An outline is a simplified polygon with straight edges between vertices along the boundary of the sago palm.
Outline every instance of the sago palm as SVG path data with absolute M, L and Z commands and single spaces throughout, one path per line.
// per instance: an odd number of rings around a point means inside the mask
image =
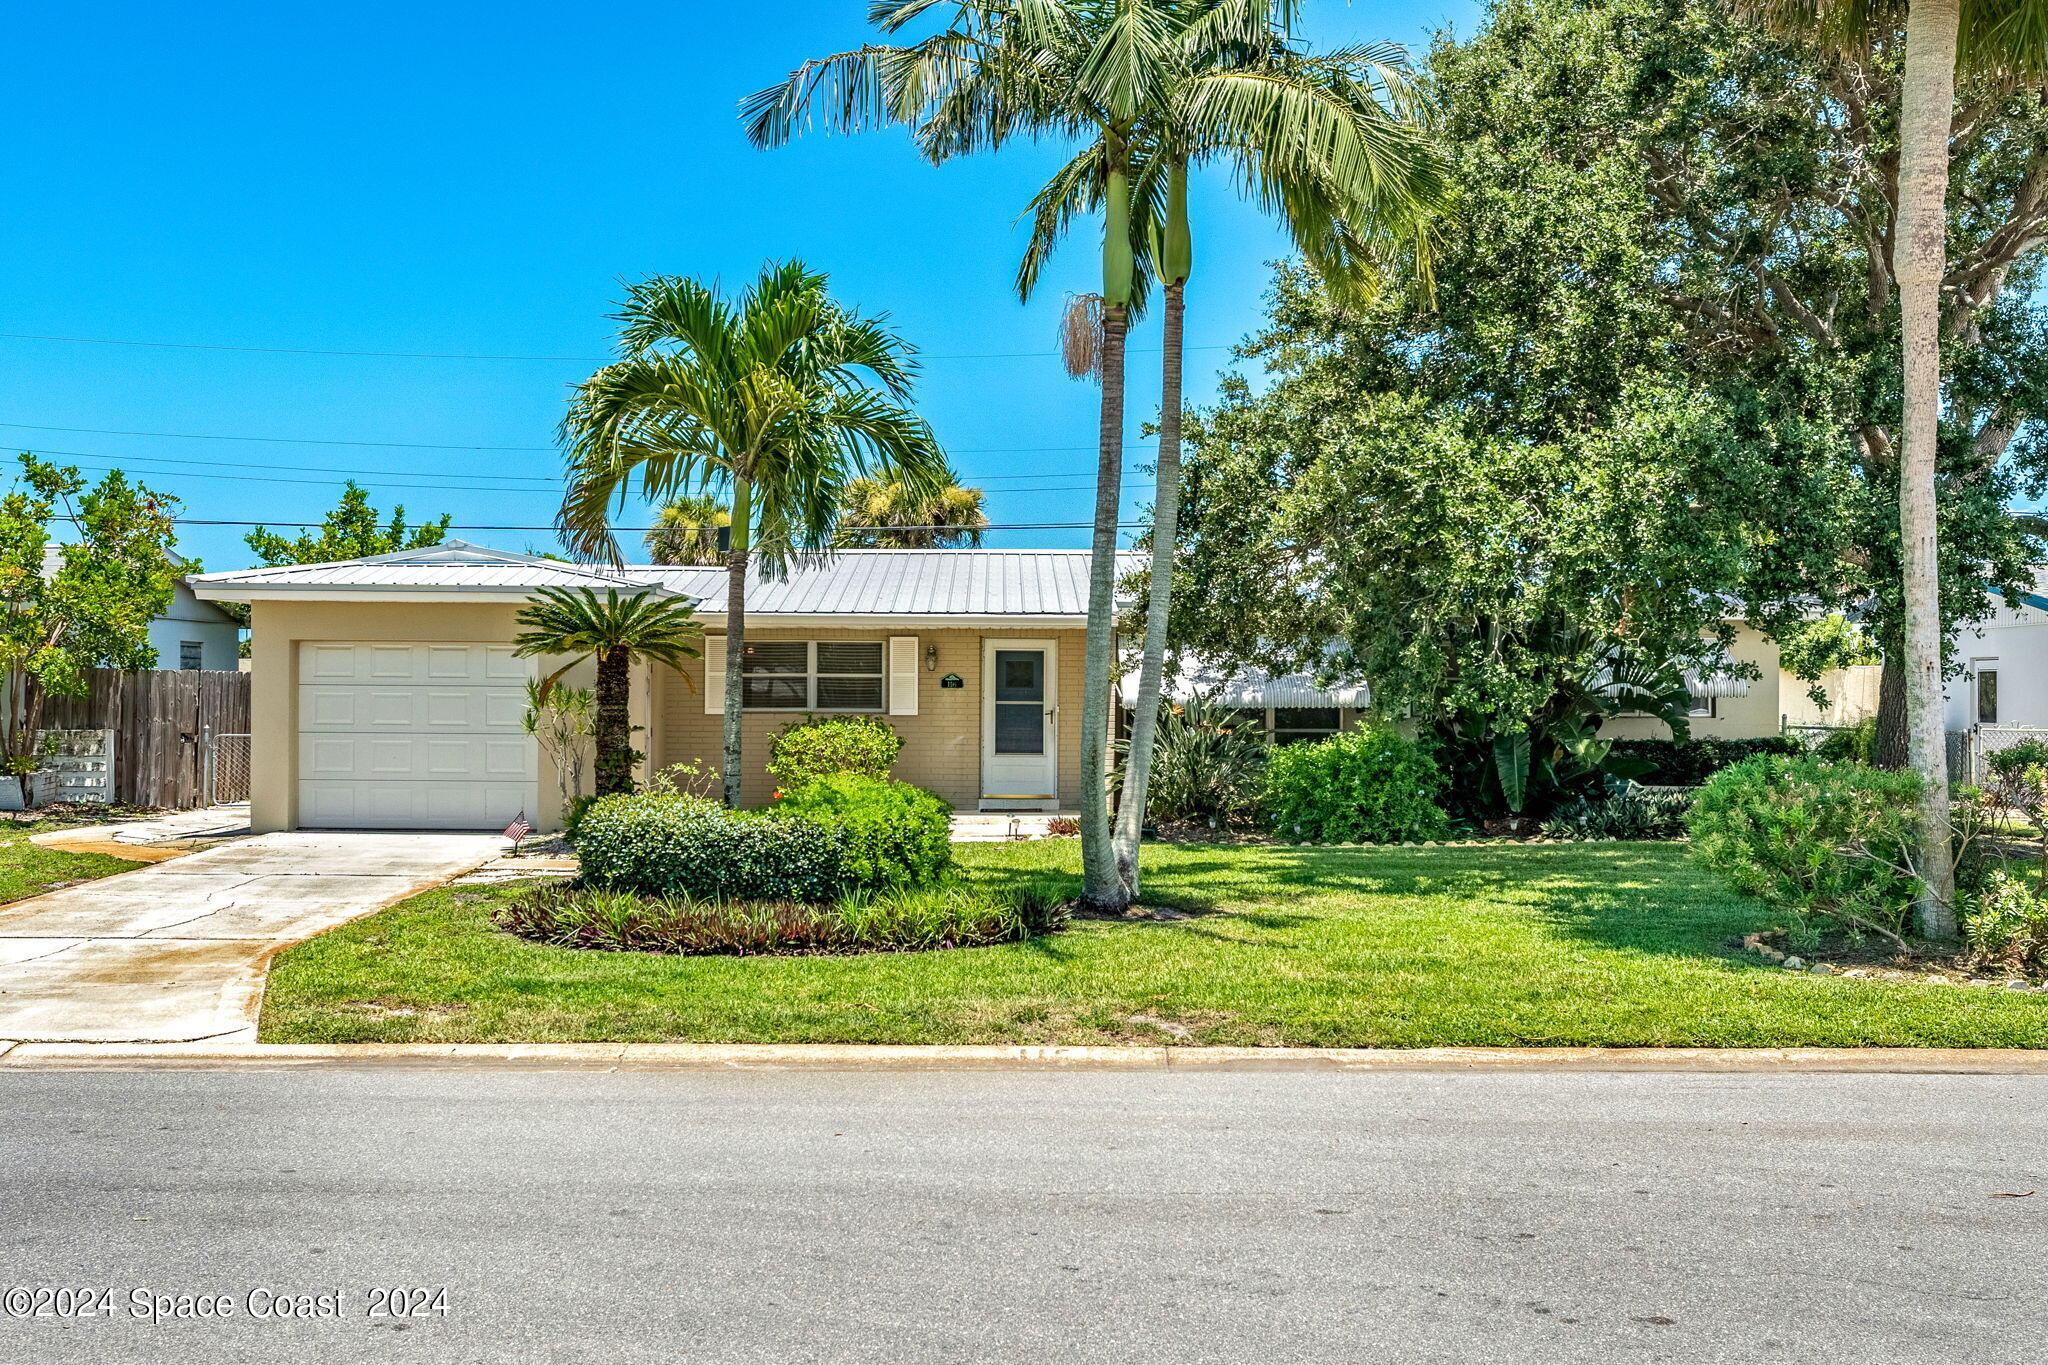
M 631 744 L 630 706 L 631 666 L 637 661 L 651 661 L 679 671 L 688 660 L 699 656 L 702 630 L 689 601 L 645 590 L 622 598 L 616 589 L 607 589 L 602 596 L 591 589 L 542 588 L 516 618 L 524 629 L 513 638 L 518 657 L 569 657 L 538 682 L 532 701 L 544 707 L 565 674 L 588 659 L 596 659 L 596 687 L 594 790 L 600 796 L 630 791 L 636 757 Z
M 1944 646 L 1939 597 L 1936 462 L 1941 405 L 1941 354 L 1947 250 L 1949 155 L 1958 71 L 1992 80 L 2039 85 L 2048 74 L 2048 0 L 1741 0 L 1745 7 L 1782 33 L 1816 41 L 1853 58 L 1866 57 L 1903 30 L 1904 39 L 1891 270 L 1900 301 L 1903 355 L 1900 490 L 1904 670 L 1910 764 L 1923 780 L 1920 822 L 1922 885 L 1917 918 L 1921 933 L 1932 939 L 1953 939 L 1957 933 L 1942 688 Z
M 846 484 L 866 474 L 893 478 L 923 493 L 944 483 L 947 465 L 929 426 L 906 407 L 914 383 L 914 350 L 879 319 L 845 308 L 830 297 L 825 276 L 797 262 L 771 265 L 736 299 L 696 280 L 656 276 L 632 287 L 617 316 L 621 357 L 580 384 L 561 426 L 569 481 L 558 520 L 566 545 L 587 559 L 620 559 L 609 518 L 633 491 L 658 504 L 686 495 L 716 494 L 730 508 L 722 781 L 727 804 L 741 801 L 746 582 L 750 566 L 778 576 L 796 555 L 827 552 Z
M 981 489 L 960 486 L 950 475 L 946 486 L 931 494 L 913 494 L 901 481 L 865 478 L 849 483 L 834 543 L 840 548 L 896 548 L 919 549 L 980 545 L 988 523 L 984 510 L 985 495 Z
M 751 136 L 758 145 L 778 145 L 816 116 L 844 132 L 891 123 L 909 125 L 923 153 L 934 162 L 1001 147 L 1016 138 L 1064 137 L 1082 142 L 1085 149 L 1036 197 L 1042 238 L 1056 238 L 1076 210 L 1102 212 L 1099 348 L 1095 358 L 1102 385 L 1083 706 L 1080 810 L 1086 902 L 1126 905 L 1134 893 L 1135 859 L 1119 860 L 1113 843 L 1104 773 L 1114 657 L 1115 553 L 1121 502 L 1125 337 L 1146 283 L 1147 240 L 1134 191 L 1147 165 L 1166 166 L 1161 147 L 1180 145 L 1182 168 L 1230 148 L 1262 194 L 1285 195 L 1291 218 L 1317 242 L 1320 261 L 1352 253 L 1371 228 L 1336 210 L 1364 186 L 1382 204 L 1393 149 L 1405 157 L 1416 145 L 1411 132 L 1263 70 L 1233 71 L 1233 64 L 1265 60 L 1293 18 L 1293 0 L 952 0 L 911 0 L 872 7 L 869 17 L 889 36 L 942 7 L 952 16 L 944 31 L 907 45 L 875 44 L 808 63 L 745 103 Z M 1175 227 L 1157 249 L 1182 284 L 1189 256 L 1186 235 Z M 1163 200 L 1185 192 L 1185 176 L 1152 179 Z M 1027 256 L 1021 287 L 1034 279 L 1041 252 Z
M 652 563 L 664 565 L 713 565 L 722 563 L 729 550 L 731 513 L 715 496 L 696 494 L 676 498 L 661 507 L 655 515 L 652 528 L 645 533 L 645 543 Z

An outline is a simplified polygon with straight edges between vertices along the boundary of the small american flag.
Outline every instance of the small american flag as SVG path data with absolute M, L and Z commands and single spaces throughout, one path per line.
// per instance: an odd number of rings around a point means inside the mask
M 528 820 L 522 809 L 512 822 L 503 830 L 503 835 L 513 841 L 515 853 L 524 839 L 535 832 L 535 828 Z

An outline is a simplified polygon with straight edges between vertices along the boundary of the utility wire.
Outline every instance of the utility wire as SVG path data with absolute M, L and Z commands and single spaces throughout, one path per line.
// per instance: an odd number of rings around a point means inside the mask
M 561 362 L 602 365 L 614 363 L 618 357 L 369 351 L 150 341 L 29 334 L 0 333 L 0 339 L 163 349 L 334 357 L 424 359 L 472 361 Z M 1063 354 L 1058 351 L 972 354 L 917 354 L 919 360 L 992 360 L 1054 358 Z M 1233 350 L 1231 345 L 1184 346 L 1185 351 Z M 1159 349 L 1132 348 L 1126 354 L 1159 354 Z

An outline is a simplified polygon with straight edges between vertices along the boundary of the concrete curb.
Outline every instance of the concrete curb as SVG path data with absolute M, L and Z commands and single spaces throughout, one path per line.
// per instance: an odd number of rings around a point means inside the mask
M 301 1070 L 305 1069 L 587 1071 L 821 1070 L 826 1071 L 1148 1071 L 1491 1072 L 2048 1075 L 2048 1049 L 1864 1049 L 1454 1048 L 1398 1049 L 683 1044 L 649 1043 L 518 1044 L 387 1044 L 281 1045 L 225 1042 L 205 1043 L 0 1043 L 0 1070 Z

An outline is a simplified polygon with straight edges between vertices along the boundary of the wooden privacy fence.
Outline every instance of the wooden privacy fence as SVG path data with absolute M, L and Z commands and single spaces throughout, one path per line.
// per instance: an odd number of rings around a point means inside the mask
M 87 695 L 48 699 L 43 720 L 44 729 L 107 729 L 115 732 L 114 776 L 116 800 L 139 805 L 183 808 L 246 798 L 246 763 L 239 768 L 241 791 L 222 786 L 215 751 L 223 735 L 245 742 L 249 729 L 249 674 L 237 671 L 166 670 L 144 671 L 92 670 Z

